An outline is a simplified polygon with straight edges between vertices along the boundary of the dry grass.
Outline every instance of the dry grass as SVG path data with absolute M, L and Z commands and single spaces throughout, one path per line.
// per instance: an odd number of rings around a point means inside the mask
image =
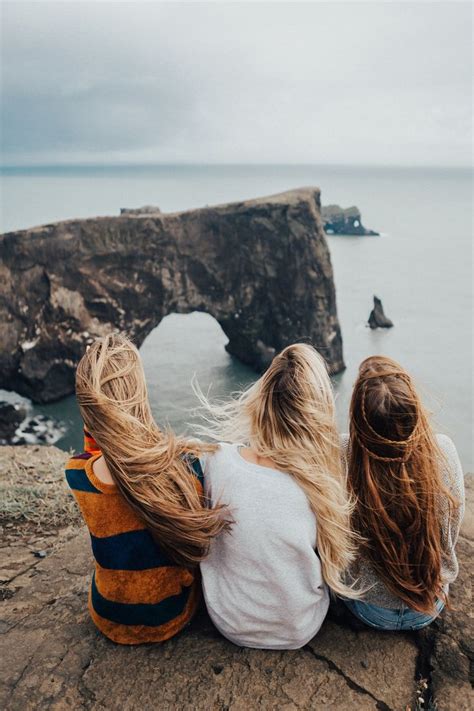
M 43 531 L 77 524 L 81 521 L 79 511 L 65 481 L 64 468 L 68 454 L 54 447 L 34 446 L 0 446 L 0 526 L 11 528 L 11 523 L 17 527 Z

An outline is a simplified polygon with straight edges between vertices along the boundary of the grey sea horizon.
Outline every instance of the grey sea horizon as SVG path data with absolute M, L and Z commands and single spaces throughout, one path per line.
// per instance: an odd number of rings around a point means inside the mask
M 167 212 L 260 196 L 307 185 L 321 187 L 323 204 L 358 205 L 365 226 L 382 232 L 380 237 L 328 236 L 333 264 L 347 370 L 334 378 L 341 431 L 347 431 L 347 410 L 352 385 L 361 359 L 378 352 L 394 357 L 413 374 L 430 409 L 434 411 L 436 428 L 452 436 L 466 471 L 473 470 L 472 431 L 472 332 L 471 171 L 461 168 L 421 168 L 350 166 L 278 165 L 223 165 L 191 166 L 182 165 L 59 166 L 5 167 L 0 170 L 3 198 L 1 229 L 7 231 L 63 219 L 119 213 L 119 208 L 155 204 Z M 226 338 L 217 323 L 207 314 L 186 315 L 169 315 L 148 337 L 142 347 L 152 405 L 157 419 L 183 432 L 187 422 L 194 422 L 190 411 L 196 404 L 189 382 L 195 373 L 203 389 L 220 398 L 258 376 L 224 351 Z M 69 430 L 57 443 L 64 448 L 81 446 L 80 423 L 73 397 L 47 406 L 35 406 L 35 411 L 45 412 L 66 422 Z M 381 297 L 388 315 L 396 325 L 389 331 L 371 331 L 366 325 L 374 293 Z

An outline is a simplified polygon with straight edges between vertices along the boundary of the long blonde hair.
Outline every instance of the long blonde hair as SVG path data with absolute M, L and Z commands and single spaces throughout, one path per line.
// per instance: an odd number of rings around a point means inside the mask
M 350 442 L 349 485 L 357 496 L 357 503 L 353 515 L 353 527 L 365 535 L 362 550 L 387 588 L 411 608 L 424 613 L 433 613 L 437 597 L 447 602 L 443 587 L 442 573 L 443 545 L 440 518 L 440 499 L 444 501 L 450 513 L 458 504 L 442 482 L 442 468 L 446 463 L 411 377 L 396 361 L 384 356 L 372 356 L 362 362 L 352 396 L 350 411 Z
M 359 593 L 345 583 L 344 572 L 353 561 L 355 549 L 350 523 L 353 505 L 348 495 L 341 460 L 340 441 L 335 418 L 335 407 L 333 393 L 325 362 L 313 347 L 302 343 L 288 346 L 276 356 L 263 376 L 251 386 L 225 403 L 212 404 L 195 385 L 201 404 L 199 409 L 205 423 L 197 428 L 199 433 L 212 439 L 251 446 L 261 457 L 268 458 L 278 469 L 289 473 L 304 491 L 317 521 L 317 548 L 325 581 L 335 593 L 348 597 L 359 597 Z
M 212 451 L 215 447 L 185 440 L 160 430 L 152 417 L 141 359 L 137 349 L 125 336 L 109 335 L 97 340 L 85 353 L 78 366 L 76 374 L 76 393 L 80 411 L 86 427 L 97 442 L 116 485 L 127 502 L 149 529 L 161 547 L 178 563 L 189 567 L 197 564 L 206 556 L 211 539 L 230 526 L 222 506 L 206 507 L 190 468 L 189 457 L 196 457 L 204 451 Z

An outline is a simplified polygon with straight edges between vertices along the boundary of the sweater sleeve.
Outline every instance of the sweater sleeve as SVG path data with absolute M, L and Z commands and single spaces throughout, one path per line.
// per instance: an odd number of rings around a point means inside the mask
M 451 582 L 457 577 L 458 567 L 455 552 L 455 547 L 458 539 L 465 508 L 465 500 L 464 477 L 460 460 L 455 446 L 452 440 L 446 435 L 438 435 L 438 441 L 445 457 L 442 469 L 442 481 L 457 503 L 451 508 L 447 500 L 441 507 L 442 519 L 443 548 L 445 553 L 444 568 L 447 575 L 447 582 Z
M 350 438 L 349 434 L 341 434 L 340 439 L 341 459 L 345 476 L 347 476 L 349 463 L 349 452 Z

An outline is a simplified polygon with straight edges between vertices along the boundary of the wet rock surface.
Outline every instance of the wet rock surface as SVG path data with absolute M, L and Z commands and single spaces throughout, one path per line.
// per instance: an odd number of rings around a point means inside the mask
M 54 419 L 42 414 L 32 415 L 31 410 L 31 403 L 25 402 L 17 403 L 0 401 L 0 445 L 47 444 L 55 444 L 65 431 L 65 426 Z
M 14 437 L 17 429 L 27 416 L 27 408 L 21 405 L 2 401 L 0 401 L 0 445 L 9 444 Z
M 325 356 L 332 372 L 343 370 L 342 339 L 337 315 L 332 266 L 320 215 L 320 192 L 313 187 L 266 198 L 179 213 L 124 214 L 120 216 L 67 221 L 0 236 L 0 387 L 14 390 L 38 402 L 53 401 L 73 392 L 75 366 L 92 339 L 116 329 L 128 333 L 139 346 L 151 330 L 169 313 L 207 312 L 216 318 L 229 339 L 227 351 L 257 370 L 264 369 L 272 353 L 297 340 L 310 340 Z
M 91 563 L 88 535 L 84 529 L 68 530 L 56 535 L 56 543 L 43 560 L 32 555 L 15 569 L 14 580 L 2 584 L 1 647 L 0 706 L 8 711 L 36 709 L 233 709 L 314 709 L 400 711 L 429 708 L 429 695 L 434 694 L 438 711 L 463 711 L 471 708 L 474 700 L 469 672 L 473 644 L 472 595 L 473 523 L 474 488 L 472 476 L 467 481 L 468 507 L 459 545 L 460 577 L 452 587 L 453 611 L 444 612 L 436 623 L 420 634 L 381 633 L 359 627 L 335 610 L 326 620 L 319 634 L 300 651 L 273 652 L 238 648 L 219 636 L 203 609 L 183 634 L 164 644 L 132 648 L 117 646 L 100 636 L 89 619 L 86 607 Z M 66 455 L 55 448 L 40 448 L 58 467 Z M 31 448 L 14 449 L 26 459 Z
M 337 205 L 330 205 L 321 207 L 321 214 L 325 231 L 329 234 L 372 236 L 378 236 L 378 232 L 365 228 L 362 223 L 361 213 L 357 207 L 353 206 L 345 209 Z

